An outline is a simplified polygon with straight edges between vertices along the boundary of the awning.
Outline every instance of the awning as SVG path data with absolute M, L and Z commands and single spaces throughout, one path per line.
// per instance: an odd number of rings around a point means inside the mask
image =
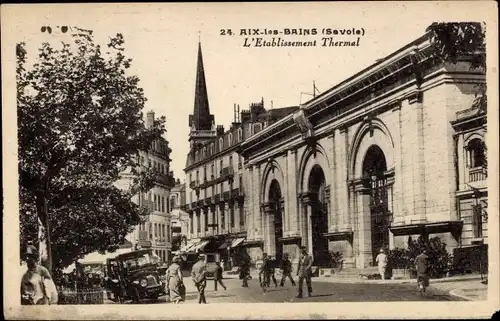
M 97 252 L 90 253 L 88 254 L 83 258 L 78 260 L 78 263 L 83 264 L 93 264 L 91 263 L 100 264 L 106 264 L 106 260 L 114 258 L 119 255 L 131 252 L 134 251 L 130 248 L 121 248 L 113 252 L 108 252 L 104 254 L 101 254 Z M 67 267 L 63 269 L 63 273 L 70 273 L 74 271 L 75 269 L 75 264 L 73 263 Z
M 206 240 L 201 242 L 197 245 L 192 250 L 196 252 L 198 251 L 202 251 L 206 245 L 211 241 L 207 240 Z
M 181 252 L 189 252 L 195 245 L 199 244 L 200 240 L 201 239 L 191 239 L 187 241 L 186 245 L 185 245 L 178 251 Z
M 238 246 L 242 244 L 245 239 L 246 238 L 238 238 L 234 240 L 233 240 L 231 244 L 231 248 L 237 247 Z
M 433 234 L 450 232 L 454 233 L 462 229 L 463 223 L 462 221 L 445 221 L 441 222 L 421 223 L 413 224 L 409 224 L 392 226 L 388 227 L 395 236 L 413 235 L 426 233 L 429 234 Z
M 230 248 L 231 245 L 233 240 L 231 239 L 226 239 L 219 247 L 218 249 L 222 250 Z

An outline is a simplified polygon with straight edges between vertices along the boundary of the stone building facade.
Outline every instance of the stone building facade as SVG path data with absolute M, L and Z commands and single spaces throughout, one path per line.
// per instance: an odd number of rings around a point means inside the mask
M 193 113 L 189 119 L 190 133 L 189 137 L 190 149 L 184 170 L 186 174 L 186 204 L 185 209 L 189 216 L 188 242 L 180 252 L 201 252 L 217 254 L 220 259 L 228 262 L 232 252 L 242 249 L 245 245 L 244 241 L 247 235 L 248 213 L 244 211 L 245 196 L 243 159 L 238 153 L 238 149 L 243 141 L 255 134 L 279 119 L 285 114 L 297 109 L 297 107 L 280 108 L 266 111 L 263 100 L 257 103 L 250 104 L 249 109 L 239 112 L 239 107 L 234 106 L 235 120 L 227 131 L 222 125 L 216 126 L 214 115 L 210 114 L 208 95 L 206 85 L 201 46 L 200 44 L 198 50 L 198 58 L 195 93 L 195 100 Z
M 139 155 L 139 165 L 145 168 L 153 168 L 157 172 L 155 183 L 152 189 L 145 193 L 139 193 L 133 197 L 133 201 L 137 204 L 148 208 L 149 212 L 144 222 L 140 223 L 127 237 L 127 240 L 131 242 L 134 248 L 138 246 L 154 249 L 156 253 L 164 262 L 168 262 L 171 256 L 171 238 L 170 205 L 169 198 L 170 192 L 175 184 L 174 174 L 170 169 L 170 155 L 172 151 L 166 139 L 163 138 L 154 142 L 148 152 L 141 152 Z M 121 176 L 121 180 L 117 183 L 120 188 L 126 189 L 130 188 L 133 178 L 129 171 L 125 171 Z M 153 111 L 147 112 L 146 126 L 152 126 L 155 119 L 155 115 Z
M 325 260 L 327 251 L 339 251 L 343 254 L 345 266 L 362 269 L 372 265 L 378 250 L 406 246 L 409 236 L 441 237 L 449 250 L 471 242 L 473 238 L 486 238 L 486 221 L 477 227 L 479 218 L 471 219 L 471 204 L 484 204 L 487 197 L 485 174 L 478 174 L 484 165 L 475 151 L 471 153 L 467 148 L 475 139 L 484 140 L 486 117 L 469 122 L 459 115 L 472 107 L 478 85 L 485 82 L 484 72 L 470 71 L 466 56 L 456 64 L 444 62 L 435 57 L 427 36 L 424 35 L 306 103 L 298 110 L 243 141 L 238 151 L 244 159 L 245 214 L 247 218 L 247 243 L 256 245 L 247 248 L 253 259 L 259 258 L 263 252 L 279 257 L 287 251 L 296 263 L 300 245 L 307 246 L 318 267 L 327 264 Z

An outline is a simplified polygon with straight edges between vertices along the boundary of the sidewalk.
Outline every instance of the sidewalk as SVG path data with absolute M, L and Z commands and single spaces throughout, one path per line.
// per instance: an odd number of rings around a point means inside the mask
M 439 279 L 430 279 L 430 286 L 437 289 L 448 292 L 449 294 L 469 301 L 486 300 L 487 298 L 487 285 L 481 283 L 481 279 L 480 275 L 471 275 L 457 276 Z M 379 280 L 371 280 L 359 278 L 340 278 L 334 276 L 330 277 L 316 277 L 312 279 L 319 282 L 336 283 L 377 284 L 416 284 L 416 279 Z

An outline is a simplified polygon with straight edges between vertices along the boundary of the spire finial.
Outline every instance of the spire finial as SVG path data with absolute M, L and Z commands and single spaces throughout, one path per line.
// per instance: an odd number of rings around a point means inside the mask
M 201 41 L 201 32 L 202 31 L 198 30 L 198 37 L 200 43 Z

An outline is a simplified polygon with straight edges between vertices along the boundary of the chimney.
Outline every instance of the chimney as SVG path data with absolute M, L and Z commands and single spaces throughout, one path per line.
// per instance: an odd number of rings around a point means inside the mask
M 154 123 L 155 115 L 154 111 L 150 110 L 147 114 L 146 125 L 147 128 L 151 128 L 152 127 Z
M 218 136 L 223 135 L 224 133 L 224 126 L 222 125 L 217 125 L 216 131 Z

